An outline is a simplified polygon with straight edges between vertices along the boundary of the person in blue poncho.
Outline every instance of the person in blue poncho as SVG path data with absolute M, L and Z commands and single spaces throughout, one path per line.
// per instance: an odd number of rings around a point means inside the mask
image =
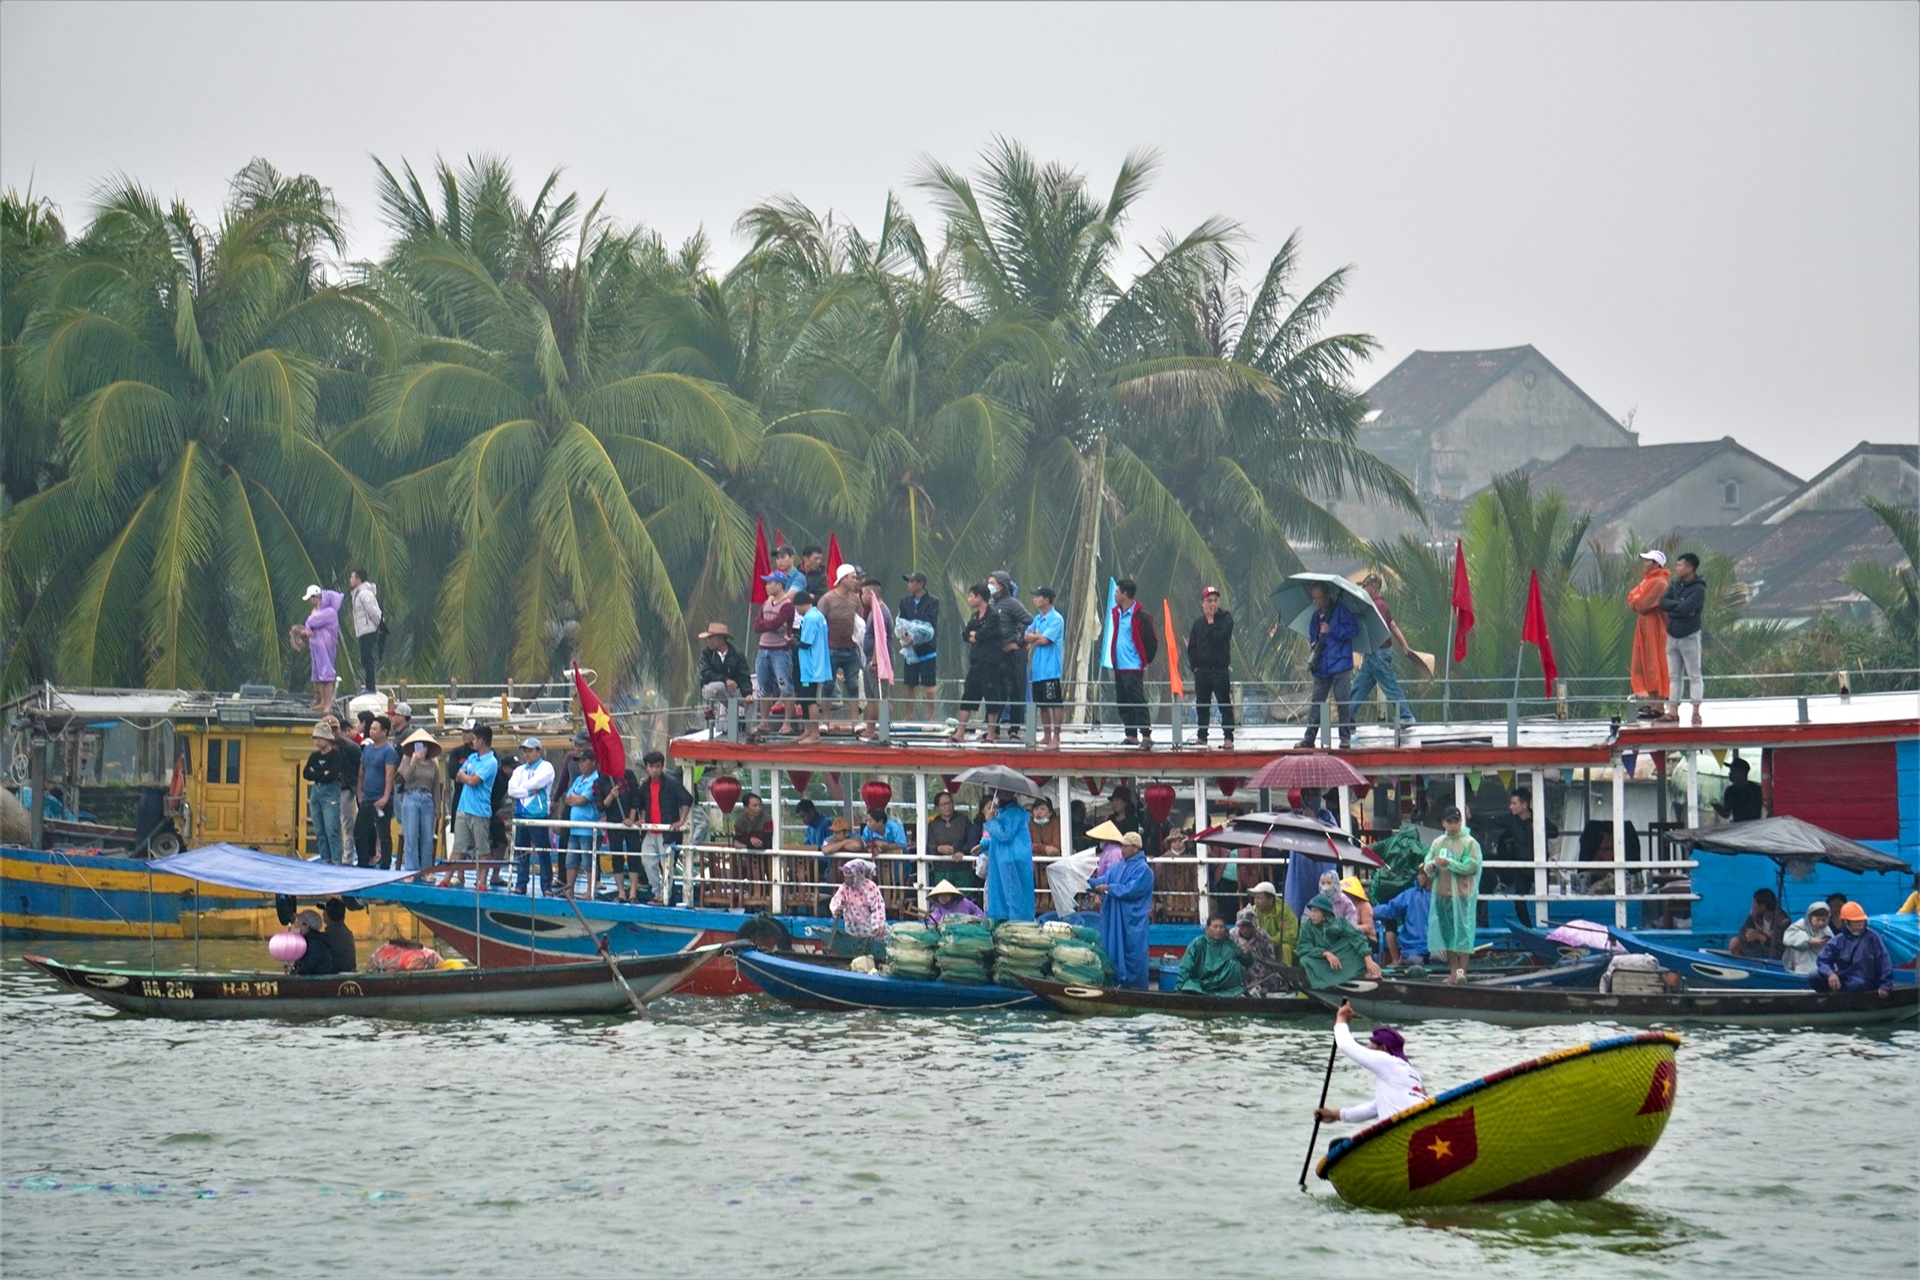
M 1089 888 L 1102 891 L 1100 927 L 1102 947 L 1115 970 L 1117 984 L 1123 988 L 1146 989 L 1149 982 L 1149 928 L 1155 879 L 1138 839 L 1123 841 L 1124 858 L 1090 880 Z
M 1417 871 L 1414 883 L 1374 910 L 1374 923 L 1385 932 L 1388 964 L 1424 964 L 1428 954 L 1428 925 L 1432 902 L 1431 875 L 1424 866 Z
M 1838 912 L 1844 928 L 1825 943 L 1818 957 L 1811 985 L 1818 991 L 1877 990 L 1881 996 L 1890 996 L 1893 983 L 1893 968 L 1889 952 L 1882 938 L 1868 926 L 1866 912 L 1859 903 L 1848 901 Z
M 995 812 L 982 825 L 982 855 L 986 865 L 986 913 L 994 921 L 1032 921 L 1035 916 L 1035 883 L 1029 815 L 1011 792 L 1001 791 Z

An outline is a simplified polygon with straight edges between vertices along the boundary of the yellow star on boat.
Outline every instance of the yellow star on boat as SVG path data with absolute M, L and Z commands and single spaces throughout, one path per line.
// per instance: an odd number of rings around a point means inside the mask
M 609 732 L 611 727 L 611 716 L 603 709 L 597 709 L 589 713 L 588 719 L 595 732 Z
M 1432 1152 L 1436 1159 L 1445 1159 L 1451 1154 L 1451 1144 L 1444 1139 L 1436 1138 L 1428 1149 Z

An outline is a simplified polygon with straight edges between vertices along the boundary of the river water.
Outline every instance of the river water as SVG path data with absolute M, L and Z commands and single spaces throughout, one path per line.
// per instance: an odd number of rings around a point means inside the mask
M 762 999 L 661 1001 L 654 1023 L 607 1019 L 188 1024 L 120 1017 L 33 974 L 9 943 L 0 967 L 0 1267 L 5 1277 L 220 1274 L 995 1276 L 1697 1276 L 1915 1275 L 1920 1234 L 1916 1030 L 1851 1035 L 1695 1030 L 1681 1051 L 1679 1099 L 1661 1146 L 1631 1179 L 1600 1203 L 1490 1206 L 1402 1215 L 1347 1207 L 1315 1178 L 1304 1195 L 1295 1186 L 1329 1045 L 1326 1027 L 1003 1014 L 941 1017 L 800 1013 Z M 1603 1026 L 1511 1032 L 1466 1022 L 1410 1027 L 1410 1054 L 1431 1086 L 1450 1084 L 1561 1046 L 1612 1033 Z M 145 960 L 146 945 L 37 943 L 59 958 Z M 260 965 L 260 943 L 207 946 L 206 964 Z M 1370 1079 L 1344 1066 L 1334 1078 L 1335 1100 L 1369 1096 Z M 162 946 L 161 963 L 182 963 L 191 949 Z

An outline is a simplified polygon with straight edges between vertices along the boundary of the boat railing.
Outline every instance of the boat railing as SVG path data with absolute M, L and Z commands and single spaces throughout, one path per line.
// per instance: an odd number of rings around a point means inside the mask
M 688 839 L 687 832 L 663 825 L 515 818 L 511 852 L 514 861 L 541 851 L 520 831 L 584 828 L 597 832 L 659 834 L 671 837 L 663 857 L 662 874 L 683 905 L 725 910 L 825 914 L 828 899 L 840 882 L 836 867 L 855 855 L 876 863 L 876 879 L 895 918 L 926 911 L 930 889 L 956 867 L 972 867 L 975 854 L 942 855 L 931 851 L 825 851 L 807 846 L 752 847 L 722 835 Z M 1532 904 L 1542 922 L 1578 903 L 1690 903 L 1698 899 L 1690 884 L 1669 883 L 1671 873 L 1689 875 L 1699 863 L 1690 859 L 1565 862 L 1486 861 L 1481 900 Z M 1154 919 L 1161 921 L 1203 923 L 1215 908 L 1237 906 L 1257 879 L 1283 879 L 1288 857 L 1211 851 L 1207 843 L 1188 843 L 1149 859 L 1156 878 Z M 1036 894 L 1042 906 L 1071 909 L 1071 904 L 1050 903 L 1047 867 L 1067 859 L 1085 860 L 1092 849 L 1076 853 L 1034 856 Z M 640 857 L 639 850 L 613 850 L 597 840 L 587 871 L 589 896 L 598 895 L 606 857 Z M 1534 874 L 1534 892 L 1502 892 L 1496 873 L 1518 871 Z M 1607 891 L 1595 891 L 1596 880 L 1612 875 Z M 969 886 L 962 892 L 978 901 L 983 890 Z M 547 847 L 551 856 L 564 856 L 565 848 Z

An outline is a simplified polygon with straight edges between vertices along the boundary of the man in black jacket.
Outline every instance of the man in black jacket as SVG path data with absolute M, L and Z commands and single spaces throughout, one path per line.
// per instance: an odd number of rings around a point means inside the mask
M 1660 602 L 1666 620 L 1668 665 L 1674 702 L 1660 722 L 1677 723 L 1679 719 L 1679 702 L 1690 700 L 1693 704 L 1692 725 L 1702 725 L 1701 706 L 1704 684 L 1701 662 L 1701 628 L 1707 589 L 1706 581 L 1698 575 L 1699 557 L 1690 551 L 1676 557 L 1672 579 Z
M 697 637 L 706 643 L 699 656 L 698 677 L 702 698 L 710 709 L 725 705 L 733 696 L 751 701 L 752 675 L 744 655 L 733 645 L 730 629 L 724 622 L 714 622 Z
M 903 718 L 911 718 L 924 699 L 926 717 L 935 717 L 938 711 L 938 690 L 939 600 L 927 590 L 927 574 L 916 570 L 906 575 L 907 594 L 901 598 L 896 614 L 897 620 L 923 623 L 934 631 L 933 638 L 903 651 L 898 686 L 903 692 L 902 709 Z
M 1217 587 L 1207 586 L 1203 588 L 1201 614 L 1193 623 L 1188 642 L 1188 657 L 1195 676 L 1195 694 L 1198 723 L 1197 742 L 1203 746 L 1208 744 L 1213 702 L 1219 706 L 1225 748 L 1231 749 L 1234 741 L 1235 721 L 1229 670 L 1234 619 L 1231 613 L 1220 606 L 1221 593 Z

